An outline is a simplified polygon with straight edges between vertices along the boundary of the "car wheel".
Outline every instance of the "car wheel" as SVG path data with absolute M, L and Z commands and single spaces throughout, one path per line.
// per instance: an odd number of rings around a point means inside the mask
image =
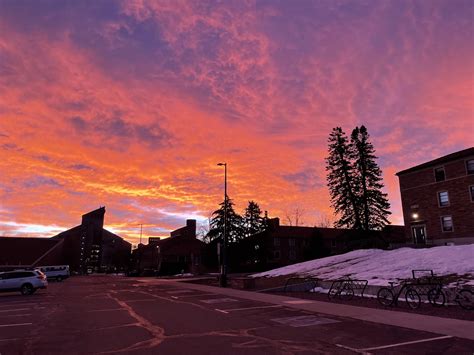
M 30 284 L 25 284 L 23 285 L 22 285 L 20 290 L 22 295 L 29 295 L 33 293 L 34 291 L 33 286 Z

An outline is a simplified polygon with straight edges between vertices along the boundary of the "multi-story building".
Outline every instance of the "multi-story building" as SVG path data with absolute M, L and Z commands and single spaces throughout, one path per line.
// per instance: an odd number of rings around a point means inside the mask
M 387 248 L 393 243 L 398 244 L 403 241 L 403 226 L 389 225 L 382 230 L 362 231 L 351 229 L 329 228 L 302 226 L 290 226 L 280 225 L 279 218 L 266 219 L 267 229 L 244 239 L 241 243 L 237 263 L 231 266 L 240 271 L 255 271 L 266 270 L 327 256 L 345 253 L 353 250 L 371 248 Z
M 58 265 L 67 264 L 73 272 L 85 273 L 87 270 L 104 271 L 124 270 L 128 268 L 132 245 L 120 237 L 103 228 L 104 224 L 105 206 L 82 215 L 82 223 L 51 238 L 24 238 L 0 237 L 0 269 L 9 269 L 21 267 L 35 267 L 43 265 Z
M 170 237 L 161 239 L 159 238 L 150 238 L 148 245 L 139 244 L 137 248 L 132 251 L 132 262 L 131 269 L 138 274 L 154 274 L 171 275 L 181 273 L 197 273 L 202 271 L 201 255 L 204 247 L 204 243 L 196 238 L 196 220 L 190 219 L 186 221 L 186 226 L 170 232 Z
M 466 244 L 474 242 L 474 146 L 410 168 L 397 173 L 399 180 L 407 241 L 417 244 L 425 244 L 444 245 L 452 243 L 457 244 Z

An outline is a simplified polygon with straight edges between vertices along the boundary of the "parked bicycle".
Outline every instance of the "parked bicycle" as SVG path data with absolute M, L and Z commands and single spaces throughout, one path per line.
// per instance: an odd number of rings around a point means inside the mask
M 351 300 L 354 296 L 354 286 L 352 280 L 348 279 L 346 280 L 340 280 L 333 282 L 333 284 L 330 289 L 328 293 L 328 297 L 330 300 L 336 298 L 336 297 L 342 300 Z
M 428 292 L 428 299 L 431 305 L 438 307 L 442 307 L 446 302 L 448 300 L 452 299 L 452 301 L 458 304 L 462 308 L 466 310 L 474 310 L 474 293 L 470 289 L 464 288 L 461 284 L 459 280 L 453 290 L 447 289 L 443 289 L 442 284 L 435 287 Z
M 400 296 L 405 290 L 405 299 L 407 303 L 410 308 L 415 309 L 419 308 L 421 301 L 420 296 L 411 282 L 407 281 L 403 281 L 402 283 L 396 287 L 394 286 L 394 282 L 389 282 L 390 287 L 381 287 L 377 294 L 377 299 L 380 304 L 386 307 L 394 305 L 398 305 L 398 301 Z M 400 287 L 397 293 L 396 289 L 400 285 Z

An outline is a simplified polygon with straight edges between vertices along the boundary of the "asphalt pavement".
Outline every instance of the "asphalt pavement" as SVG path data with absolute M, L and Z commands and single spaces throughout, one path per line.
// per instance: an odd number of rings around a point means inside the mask
M 426 318 L 427 326 L 406 327 L 400 319 L 393 326 L 381 312 L 373 314 L 374 309 L 353 310 L 348 306 L 233 290 L 154 279 L 136 279 L 117 276 L 94 275 L 72 278 L 60 283 L 51 283 L 48 289 L 29 296 L 9 293 L 0 295 L 0 354 L 234 354 L 312 354 L 317 353 L 340 354 L 368 353 L 381 354 L 424 354 L 473 354 L 474 342 L 470 338 L 473 322 L 431 317 Z M 466 331 L 455 332 L 458 327 L 468 327 Z M 423 324 L 423 319 L 418 317 L 417 322 Z M 439 328 L 432 329 L 435 322 Z

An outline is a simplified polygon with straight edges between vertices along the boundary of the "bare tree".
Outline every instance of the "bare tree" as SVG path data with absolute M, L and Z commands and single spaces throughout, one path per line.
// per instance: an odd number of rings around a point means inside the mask
M 330 228 L 332 227 L 332 223 L 330 219 L 327 214 L 320 214 L 316 221 L 315 227 L 325 228 Z
M 287 209 L 285 212 L 285 218 L 287 223 L 291 226 L 301 226 L 305 225 L 303 219 L 306 212 L 302 207 L 298 206 L 297 206 L 289 211 Z
M 210 227 L 210 223 L 212 216 L 212 212 L 209 212 L 207 219 L 199 224 L 197 232 L 197 238 L 203 241 L 204 242 L 208 243 L 209 242 L 208 238 L 209 240 L 208 234 L 211 228 Z

